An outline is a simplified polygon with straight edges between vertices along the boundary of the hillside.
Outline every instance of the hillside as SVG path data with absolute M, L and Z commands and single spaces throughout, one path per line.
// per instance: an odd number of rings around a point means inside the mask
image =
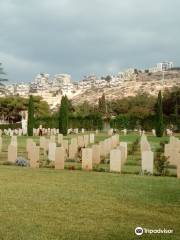
M 168 71 L 163 74 L 162 72 L 152 73 L 138 73 L 135 79 L 137 80 L 132 80 L 122 81 L 118 86 L 112 87 L 112 86 L 101 88 L 93 87 L 89 89 L 82 91 L 77 95 L 72 98 L 73 103 L 75 104 L 79 104 L 85 102 L 83 101 L 87 101 L 91 103 L 97 103 L 98 98 L 102 96 L 104 92 L 106 96 L 106 99 L 110 100 L 115 99 L 119 99 L 125 97 L 138 95 L 136 94 L 141 93 L 148 93 L 152 95 L 157 95 L 159 91 L 160 90 L 164 91 L 166 89 L 170 89 L 173 87 L 180 86 L 180 71 Z

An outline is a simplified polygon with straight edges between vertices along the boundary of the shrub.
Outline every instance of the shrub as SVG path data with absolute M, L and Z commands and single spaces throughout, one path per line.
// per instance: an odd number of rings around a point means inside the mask
M 156 154 L 155 163 L 155 167 L 157 171 L 157 172 L 160 176 L 164 176 L 168 175 L 168 169 L 169 165 L 168 158 L 164 156 L 161 152 L 157 152 Z

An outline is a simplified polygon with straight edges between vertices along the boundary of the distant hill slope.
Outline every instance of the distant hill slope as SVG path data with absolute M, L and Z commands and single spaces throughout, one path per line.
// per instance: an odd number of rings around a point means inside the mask
M 166 88 L 171 89 L 171 88 L 176 86 L 180 87 L 180 71 L 168 71 L 163 74 L 162 72 L 152 73 L 138 73 L 136 77 L 136 80 L 130 81 L 125 81 L 116 87 L 106 87 L 99 89 L 97 87 L 93 87 L 90 89 L 85 90 L 80 93 L 72 98 L 73 103 L 75 104 L 79 104 L 85 102 L 83 101 L 87 101 L 93 104 L 97 104 L 98 98 L 102 96 L 104 92 L 106 96 L 106 99 L 119 99 L 125 97 L 138 95 L 136 94 L 141 93 L 148 93 L 152 95 L 157 95 L 159 91 L 160 90 L 164 91 Z

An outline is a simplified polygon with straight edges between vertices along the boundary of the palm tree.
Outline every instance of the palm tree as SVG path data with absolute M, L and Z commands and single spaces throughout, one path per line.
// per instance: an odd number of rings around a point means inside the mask
M 0 63 L 0 75 L 6 75 L 6 74 L 3 70 L 2 63 Z M 0 82 L 4 81 L 8 81 L 9 80 L 5 78 L 1 78 L 0 76 Z
M 1 82 L 5 82 L 9 80 L 6 78 L 1 77 L 2 75 L 6 75 L 6 74 L 3 70 L 2 63 L 0 63 L 0 93 L 6 94 L 5 93 L 7 92 L 5 88 L 5 85 Z
M 6 91 L 5 86 L 2 82 L 8 81 L 8 79 L 1 77 L 2 76 L 7 74 L 3 71 L 2 63 L 0 63 L 0 92 L 2 94 L 6 94 L 7 93 L 7 89 Z M 0 118 L 1 119 L 3 119 L 4 121 L 5 115 L 4 117 L 4 113 L 3 113 Z M 2 112 L 2 107 L 0 103 L 0 112 Z

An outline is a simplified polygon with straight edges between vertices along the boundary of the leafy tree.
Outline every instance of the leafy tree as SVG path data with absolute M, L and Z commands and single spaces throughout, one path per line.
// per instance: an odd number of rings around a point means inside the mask
M 0 98 L 0 119 L 3 120 L 10 121 L 8 122 L 13 123 L 21 121 L 21 111 L 25 111 L 29 109 L 28 108 L 29 100 L 21 97 L 19 96 L 6 96 L 8 97 L 4 97 Z M 35 96 L 33 97 L 34 107 L 34 115 L 36 118 L 39 117 L 47 117 L 51 115 L 48 103 L 46 101 L 42 101 L 42 98 L 40 97 Z
M 98 105 L 99 112 L 105 114 L 106 112 L 106 102 L 105 95 L 104 92 L 101 98 L 99 98 Z
M 162 137 L 164 132 L 163 114 L 162 100 L 162 96 L 161 91 L 159 91 L 158 98 L 156 106 L 156 127 L 155 125 L 156 132 L 156 136 L 158 137 Z
M 62 135 L 67 135 L 68 127 L 69 111 L 69 107 L 68 100 L 67 96 L 63 96 L 61 100 L 61 103 L 59 111 L 59 129 L 60 133 L 64 134 Z
M 28 136 L 33 136 L 33 130 L 35 122 L 34 119 L 34 104 L 32 94 L 29 99 L 28 110 Z
M 163 101 L 163 110 L 164 114 L 168 116 L 175 113 L 176 112 L 176 108 L 177 104 L 180 104 L 180 88 L 175 87 L 170 90 L 166 90 L 164 94 Z M 180 115 L 180 110 L 179 113 Z
M 110 82 L 112 78 L 110 77 L 112 76 L 108 75 L 105 77 L 105 81 Z
M 0 118 L 3 120 L 5 120 L 11 123 L 18 122 L 22 119 L 21 118 L 20 112 L 25 110 L 27 109 L 26 104 L 27 106 L 27 100 L 17 96 L 15 97 L 4 97 L 0 98 Z
M 76 106 L 75 105 L 74 111 L 75 113 L 73 114 L 78 115 L 85 116 L 90 114 L 94 112 L 97 112 L 97 108 L 96 108 L 91 104 L 87 101 L 84 101 L 83 103 Z
M 163 113 L 165 114 L 166 120 L 167 118 L 169 123 L 172 127 L 172 124 L 175 125 L 176 129 L 179 130 L 180 130 L 180 89 L 179 87 L 175 87 L 170 90 L 166 90 L 164 94 L 163 101 Z
M 51 114 L 48 103 L 47 102 L 42 100 L 42 98 L 38 96 L 34 96 L 33 98 L 34 106 L 34 116 L 37 117 L 47 117 L 51 115 Z
M 127 97 L 120 99 L 116 100 L 112 100 L 111 105 L 111 107 L 113 115 L 127 114 L 138 118 L 143 119 L 149 116 L 150 115 L 154 115 L 154 107 L 156 99 L 153 97 L 147 94 L 139 94 L 139 95 L 132 97 Z

